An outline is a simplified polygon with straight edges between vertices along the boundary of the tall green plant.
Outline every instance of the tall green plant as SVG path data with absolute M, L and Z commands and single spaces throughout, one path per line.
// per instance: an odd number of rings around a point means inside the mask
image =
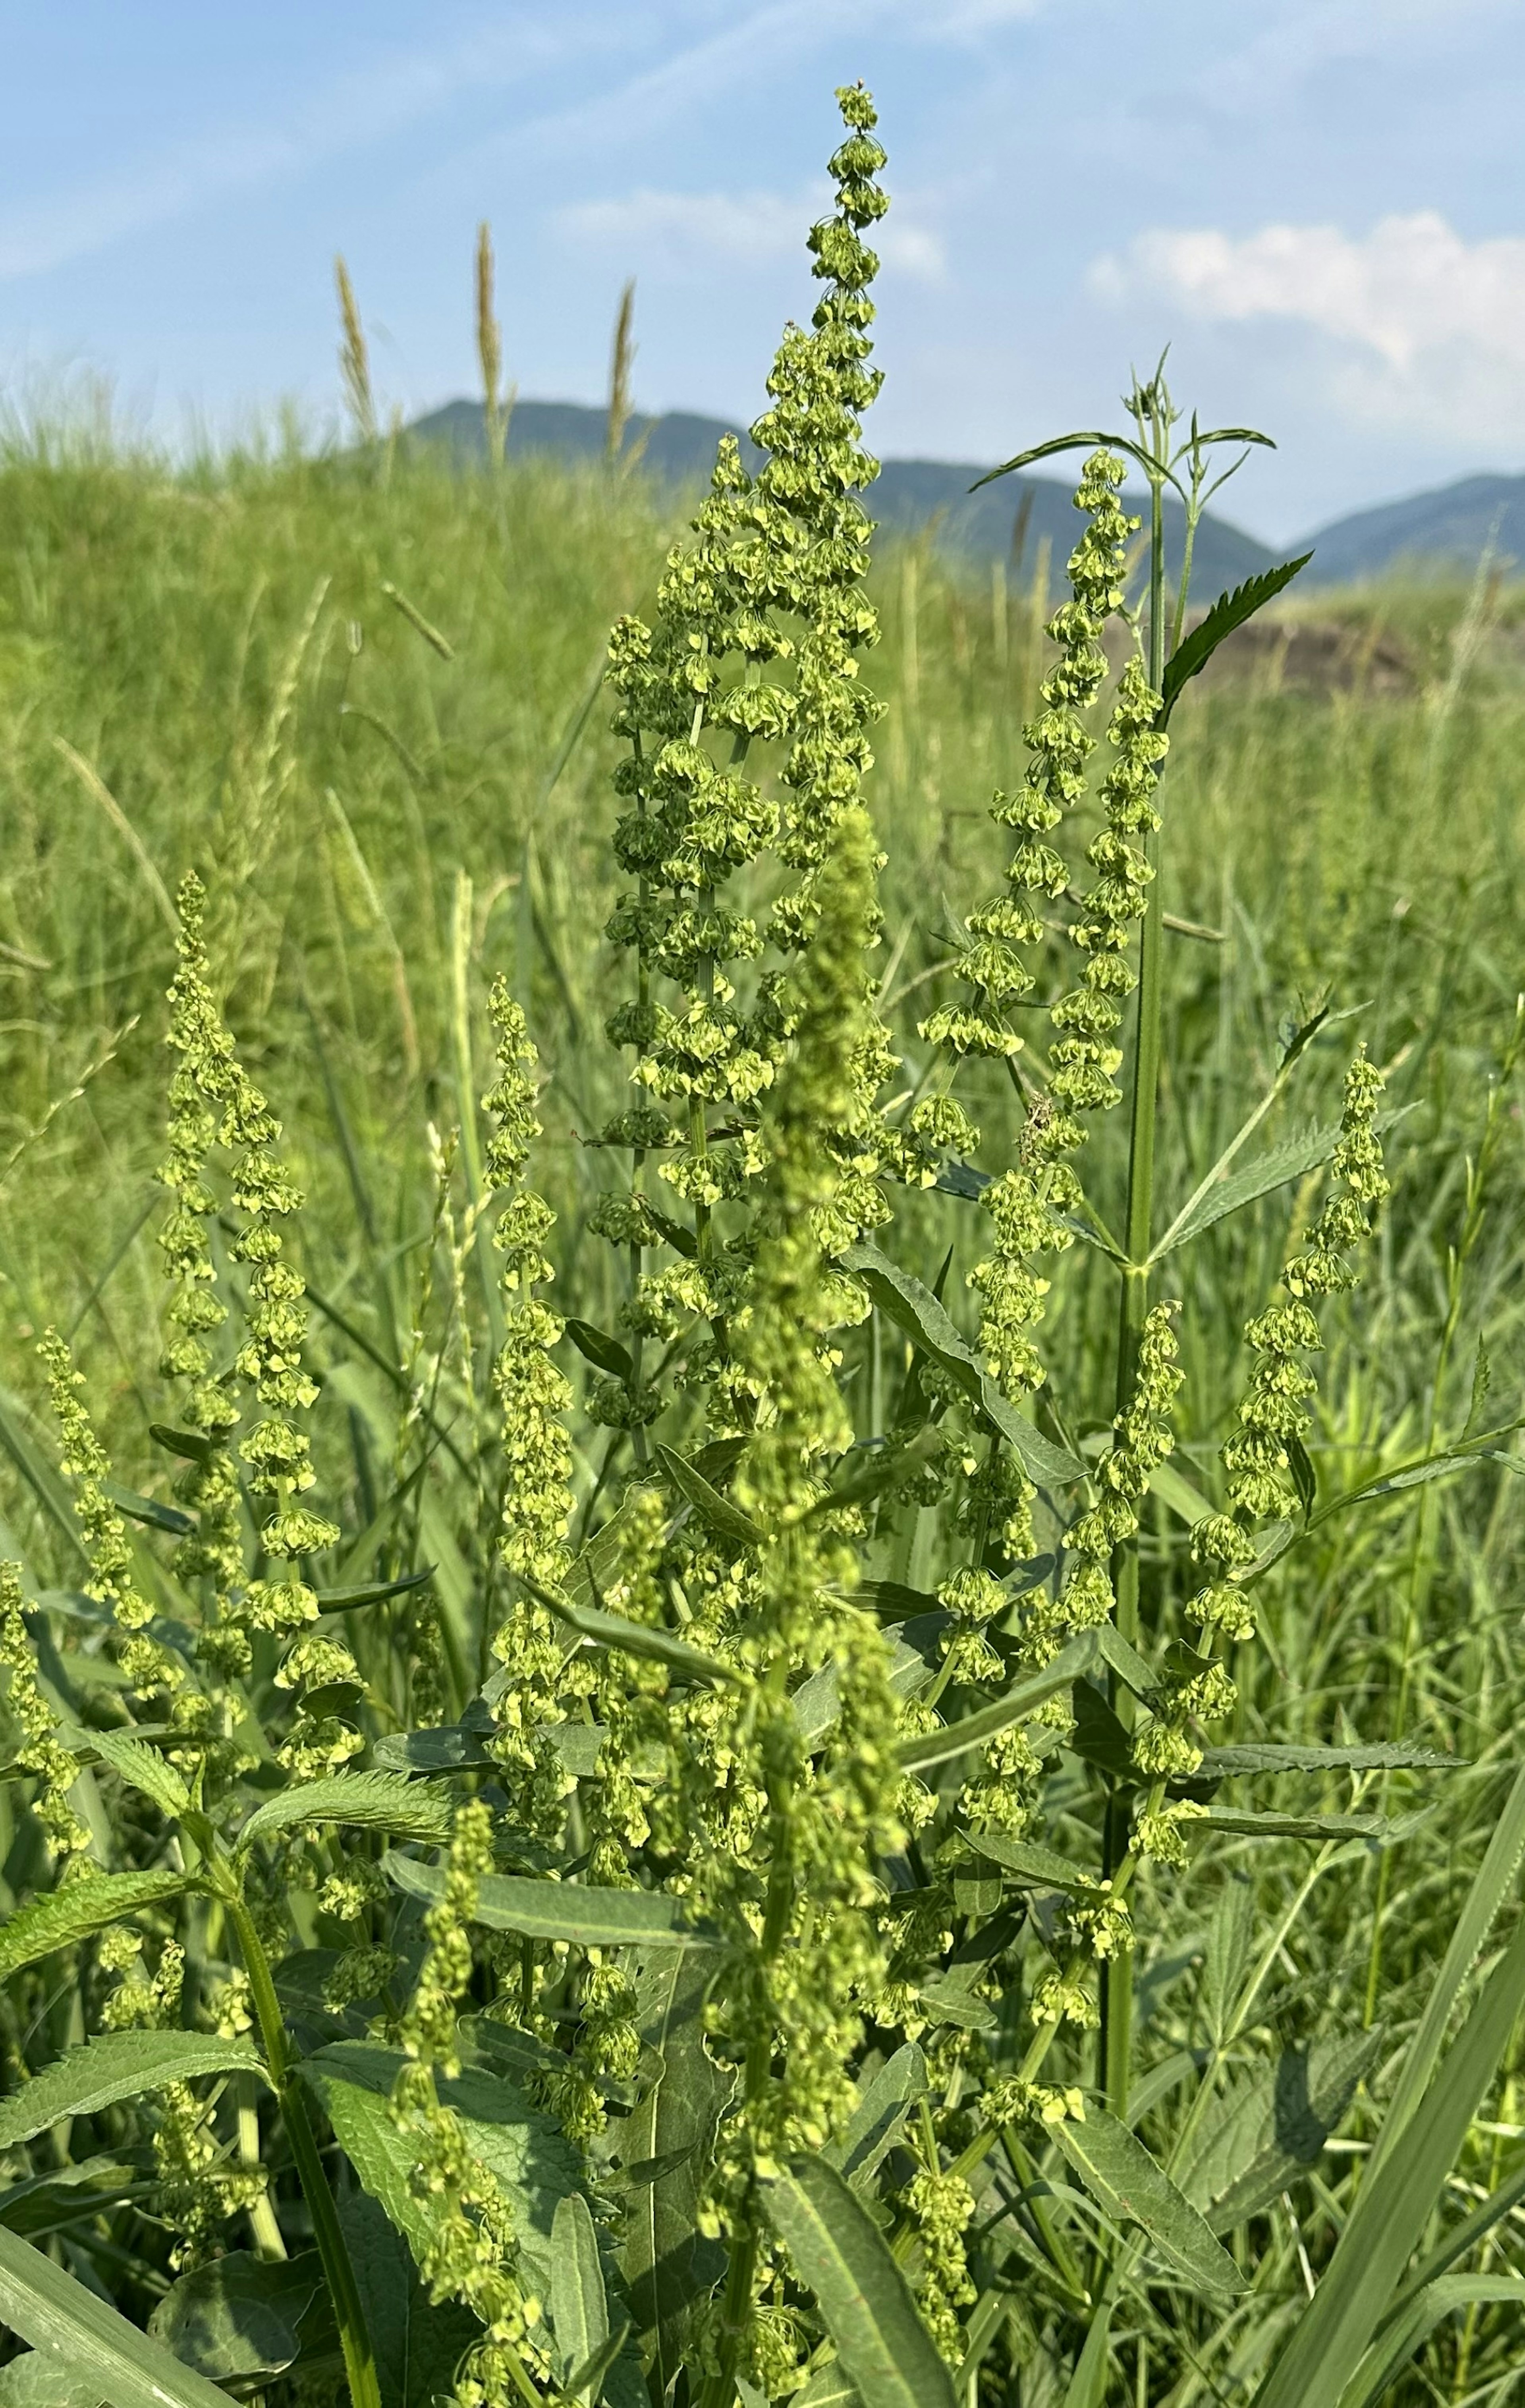
M 412 1286 L 376 1269 L 376 1330 L 322 1298 L 333 1353 L 318 1359 L 280 1126 L 229 1029 L 195 877 L 181 886 L 164 1231 L 173 1505 L 117 1484 L 65 1340 L 44 1340 L 64 1479 L 22 1452 L 73 1585 L 7 1570 L 0 1597 L 19 1870 L 33 1892 L 0 1929 L 13 2093 L 0 2103 L 0 2152 L 62 2136 L 0 2191 L 0 2313 L 73 2383 L 192 2408 L 259 2386 L 267 2400 L 750 2408 L 757 2400 L 917 2408 L 1025 2398 L 1370 2400 L 1455 2305 L 1511 2303 L 1508 2277 L 1452 2272 L 1513 2203 L 1507 2183 L 1447 2239 L 1435 2215 L 1525 1998 L 1519 1941 L 1464 1995 L 1515 1875 L 1523 1807 L 1510 1799 L 1321 2281 L 1278 2219 L 1364 2082 L 1379 2100 L 1394 2069 L 1381 2037 L 1336 2034 L 1286 2071 L 1250 2045 L 1311 1897 L 1414 1827 L 1368 1806 L 1372 1778 L 1445 1761 L 1397 1740 L 1250 1741 L 1235 1727 L 1261 1582 L 1292 1582 L 1334 1515 L 1501 1455 L 1499 1428 L 1320 1499 L 1313 1458 L 1317 1357 L 1386 1199 L 1379 1072 L 1356 1050 L 1336 1125 L 1242 1164 L 1247 1140 L 1333 1021 L 1320 1010 L 1291 1036 L 1271 1096 L 1158 1235 L 1168 724 L 1189 679 L 1297 563 L 1189 618 L 1190 541 L 1232 429 L 1184 439 L 1161 374 L 1130 395 L 1131 434 L 1064 437 L 1009 465 L 1085 447 L 1076 544 L 1018 786 L 992 812 L 1016 838 L 1004 891 L 950 929 L 939 991 L 899 1058 L 882 1015 L 867 597 L 871 227 L 885 208 L 872 106 L 844 90 L 834 212 L 810 237 L 822 297 L 777 352 L 754 478 L 730 442 L 655 604 L 613 631 L 622 893 L 607 930 L 630 974 L 607 1031 L 634 1093 L 590 1140 L 604 1180 L 590 1222 L 619 1271 L 612 1328 L 564 1310 L 568 1233 L 539 1183 L 542 1069 L 523 1005 L 496 981 L 485 1148 L 471 1098 L 470 887 L 460 884 L 453 1049 L 464 1125 L 430 1132 L 437 1196 Z M 1274 1292 L 1247 1298 L 1247 1366 L 1207 1495 L 1173 1458 L 1188 1314 L 1157 1289 L 1209 1226 L 1302 1181 Z M 1098 1275 L 1115 1284 L 1099 1385 L 1059 1393 L 1041 1341 Z M 312 1506 L 320 1369 L 360 1430 L 353 1527 Z M 1199 1914 L 1197 2001 L 1173 2047 L 1157 2046 L 1132 1965 L 1160 1985 Z M 24 2231 L 96 2250 L 150 2333 L 69 2287 Z M 61 1968 L 80 2002 L 78 2045 L 39 2070 L 27 2054 Z M 1127 461 L 1150 497 L 1143 603 L 1129 609 Z M 1292 1842 L 1313 1864 L 1258 1891 L 1233 1861 Z M 1178 592 L 1167 597 L 1164 496 L 1177 493 L 1188 533 Z M 1116 1196 L 1098 1128 L 1129 1103 Z M 1292 1803 L 1230 1802 L 1260 1776 L 1297 1784 Z M 956 1253 L 980 1309 L 971 1339 L 947 1283 Z M 980 1132 L 1012 1087 L 1021 1109 L 1009 1146 Z M 913 1268 L 935 1225 L 942 1271 Z

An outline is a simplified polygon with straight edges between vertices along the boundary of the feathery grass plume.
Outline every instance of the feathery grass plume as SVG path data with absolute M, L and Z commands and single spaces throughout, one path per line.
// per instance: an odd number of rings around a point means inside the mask
M 417 2197 L 431 2201 L 431 2242 L 419 2269 L 435 2302 L 454 2297 L 471 2308 L 485 2329 L 458 2372 L 452 2397 L 459 2408 L 496 2408 L 510 2394 L 537 2398 L 528 2369 L 544 2377 L 550 2370 L 536 2329 L 542 2331 L 540 2302 L 523 2292 L 513 2270 L 518 2248 L 508 2204 L 497 2183 L 474 2157 L 459 2116 L 439 2096 L 436 2071 L 451 2079 L 460 2073 L 456 2009 L 470 1982 L 473 1962 L 470 1930 L 481 1879 L 493 1870 L 491 1811 L 483 1799 L 470 1799 L 456 1810 L 447 1860 L 444 1894 L 424 1917 L 426 1954 L 398 2036 L 408 2059 L 394 2086 L 390 2114 L 412 2152 L 409 2181 Z
M 883 1960 L 870 1914 L 874 1855 L 903 1838 L 895 1739 L 898 1718 L 884 1637 L 865 1614 L 829 1602 L 831 1588 L 856 1583 L 856 1555 L 817 1508 L 825 1460 L 848 1445 L 852 1430 L 835 1378 L 830 1335 L 842 1309 L 827 1256 L 839 1174 L 831 1140 L 851 1140 L 864 1112 L 855 1063 L 864 1018 L 862 948 L 874 916 L 875 846 L 866 813 L 855 807 L 841 812 L 815 883 L 816 931 L 797 972 L 794 1041 L 764 1125 L 770 1156 L 751 1294 L 736 1340 L 758 1399 L 757 1427 L 737 1474 L 736 1499 L 758 1526 L 755 1603 L 739 1645 L 755 1684 L 721 1701 L 717 1756 L 755 1796 L 756 1832 L 748 1860 L 716 1856 L 698 1870 L 699 1895 L 733 1929 L 742 1960 L 713 2023 L 745 2060 L 740 2111 L 726 2131 L 714 2195 L 715 2214 L 732 2238 L 720 2350 L 731 2365 L 752 2325 L 757 2253 L 753 2180 L 799 2147 L 819 2147 L 840 2123 L 852 2094 L 846 2070 L 860 2028 L 860 2004 L 882 1982 Z M 818 1764 L 813 1763 L 786 1693 L 794 1675 L 830 1661 L 839 1670 L 841 1720 Z M 762 1884 L 761 1929 L 754 1901 Z
M 501 468 L 514 397 L 511 387 L 505 397 L 501 390 L 502 356 L 501 329 L 495 313 L 495 264 L 490 225 L 484 220 L 479 227 L 475 285 L 477 349 L 483 384 L 484 429 L 488 461 L 495 469 Z
M 335 273 L 342 332 L 338 359 L 346 402 L 359 443 L 367 449 L 377 444 L 379 429 L 366 337 L 350 275 L 342 255 L 335 255 Z
M 18 1769 L 37 1782 L 32 1810 L 65 1878 L 88 1874 L 93 1869 L 85 1854 L 91 1843 L 91 1830 L 70 1804 L 68 1795 L 80 1767 L 58 1738 L 56 1717 L 41 1694 L 37 1680 L 36 1650 L 25 1627 L 18 1565 L 0 1561 L 0 1669 L 7 1674 L 5 1701 L 9 1716 L 21 1730 L 22 1744 L 15 1759 Z
M 636 349 L 633 338 L 633 313 L 636 280 L 630 278 L 622 290 L 612 339 L 605 442 L 606 462 L 611 467 L 620 463 L 632 407 L 632 372 Z
M 499 1708 L 500 1736 L 496 1745 L 520 1813 L 534 1831 L 555 1828 L 568 1784 L 552 1739 L 552 1726 L 567 1718 L 565 1650 L 558 1626 L 533 1591 L 558 1586 L 571 1560 L 565 1536 L 572 1508 L 570 1443 L 561 1417 L 572 1400 L 570 1385 L 551 1356 L 564 1326 L 535 1292 L 554 1272 L 542 1248 L 555 1219 L 551 1208 L 525 1180 L 531 1148 L 542 1130 L 536 1113 L 535 1053 L 522 1011 L 500 977 L 490 993 L 489 1012 L 496 1036 L 497 1079 L 482 1101 L 497 1124 L 484 1160 L 488 1185 L 509 1192 L 494 1227 L 493 1243 L 503 1257 L 504 1334 L 494 1377 L 500 1408 L 508 1473 L 499 1539 L 502 1560 L 520 1586 L 492 1650 L 509 1676 Z

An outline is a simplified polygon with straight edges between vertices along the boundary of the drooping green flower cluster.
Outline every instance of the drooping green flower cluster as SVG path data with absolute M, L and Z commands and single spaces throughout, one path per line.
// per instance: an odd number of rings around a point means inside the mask
M 149 1633 L 154 1612 L 133 1582 L 131 1548 L 123 1519 L 106 1491 L 110 1467 L 82 1397 L 83 1376 L 75 1369 L 67 1342 L 53 1329 L 47 1330 L 38 1349 L 48 1370 L 50 1397 L 61 1440 L 60 1468 L 72 1487 L 74 1507 L 89 1561 L 84 1592 L 108 1608 L 118 1634 L 120 1660 L 130 1685 L 141 1698 L 163 1693 L 175 1700 L 176 1719 L 194 1721 L 199 1699 L 179 1697 L 187 1678 L 184 1661 Z
M 0 1562 L 0 1669 L 6 1673 L 5 1704 L 23 1741 L 16 1757 L 17 1768 L 37 1782 L 33 1809 L 49 1845 L 65 1874 L 87 1874 L 92 1869 L 85 1854 L 91 1843 L 90 1828 L 71 1805 L 68 1794 L 79 1771 L 78 1761 L 58 1738 L 56 1716 L 41 1694 L 37 1680 L 36 1652 L 23 1620 L 19 1569 L 14 1563 Z
M 1313 1420 L 1308 1402 L 1317 1383 L 1302 1357 L 1319 1351 L 1323 1341 L 1312 1302 L 1352 1286 L 1357 1274 L 1348 1255 L 1371 1232 L 1375 1211 L 1388 1192 L 1376 1125 L 1383 1081 L 1361 1049 L 1352 1062 L 1345 1080 L 1340 1138 L 1331 1160 L 1333 1189 L 1298 1254 L 1287 1263 L 1281 1278 L 1285 1297 L 1250 1321 L 1244 1333 L 1254 1357 L 1250 1381 L 1220 1455 L 1227 1473 L 1226 1512 L 1199 1525 L 1193 1534 L 1195 1554 L 1209 1570 L 1209 1582 L 1188 1609 L 1202 1629 L 1234 1639 L 1249 1636 L 1254 1626 L 1247 1599 L 1230 1574 L 1254 1558 L 1253 1526 L 1292 1512 L 1298 1506 L 1291 1455 L 1302 1445 Z
M 471 1982 L 471 1925 L 482 1878 L 493 1870 L 491 1811 L 483 1799 L 470 1799 L 456 1810 L 447 1861 L 444 1894 L 424 1916 L 425 1956 L 398 2036 L 409 2061 L 397 2075 L 391 2100 L 391 2116 L 410 2150 L 410 2185 L 430 2206 L 430 2244 L 420 2270 L 435 2301 L 456 2297 L 472 2309 L 486 2329 L 460 2372 L 453 2394 L 458 2408 L 496 2408 L 512 2391 L 524 2396 L 526 2358 L 540 2374 L 549 2370 L 536 2339 L 541 2306 L 523 2292 L 513 2271 L 518 2247 L 506 2199 L 490 2172 L 474 2157 L 460 2116 L 439 2099 L 436 2073 L 451 2080 L 461 2071 L 456 2006 Z
M 1179 1304 L 1163 1302 L 1150 1309 L 1140 1337 L 1133 1390 L 1129 1404 L 1115 1418 L 1112 1440 L 1094 1469 L 1097 1500 L 1072 1524 L 1065 1538 L 1071 1565 L 1051 1625 L 1046 1600 L 1032 1613 L 1028 1642 L 1038 1661 L 1046 1660 L 1058 1642 L 1058 1631 L 1098 1627 L 1112 1618 L 1115 1605 L 1110 1566 L 1115 1549 L 1138 1532 L 1141 1506 L 1152 1474 L 1171 1455 L 1175 1441 L 1169 1418 L 1183 1378 L 1177 1365 L 1178 1348 L 1173 1323 Z

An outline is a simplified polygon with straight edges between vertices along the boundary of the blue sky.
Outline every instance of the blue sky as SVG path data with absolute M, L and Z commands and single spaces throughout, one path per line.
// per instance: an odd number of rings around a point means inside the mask
M 877 95 L 896 205 L 884 231 L 880 354 L 889 378 L 870 431 L 882 452 L 984 460 L 1114 412 L 1120 385 L 1171 339 L 1176 390 L 1211 418 L 1261 424 L 1281 449 L 1250 464 L 1228 508 L 1259 534 L 1287 538 L 1344 509 L 1484 467 L 1525 468 L 1525 14 L 1515 0 L 304 0 L 243 8 L 182 0 L 74 0 L 51 9 L 0 0 L 0 377 L 13 397 L 95 370 L 111 380 L 126 415 L 165 432 L 249 427 L 290 399 L 317 434 L 338 422 L 332 253 L 346 254 L 368 326 L 381 396 L 411 412 L 474 388 L 470 270 L 477 221 L 493 222 L 508 366 L 526 396 L 599 399 L 619 286 L 637 276 L 638 402 L 752 417 L 781 322 L 811 302 L 802 236 L 824 194 L 834 84 L 862 75 Z

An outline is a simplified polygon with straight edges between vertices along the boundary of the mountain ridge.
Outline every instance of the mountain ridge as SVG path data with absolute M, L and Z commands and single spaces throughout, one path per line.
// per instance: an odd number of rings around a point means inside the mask
M 1525 475 L 1478 474 L 1345 515 L 1305 535 L 1283 555 L 1216 512 L 1206 512 L 1198 532 L 1193 583 L 1197 593 L 1222 590 L 1311 548 L 1316 555 L 1298 581 L 1302 589 L 1360 582 L 1403 566 L 1418 575 L 1473 574 L 1490 541 L 1501 566 L 1525 558 Z M 1057 477 L 1022 475 L 970 492 L 985 464 L 885 457 L 873 488 L 872 511 L 881 524 L 907 534 L 928 533 L 940 547 L 973 558 L 1013 561 L 1030 571 L 1045 541 L 1056 571 L 1070 553 L 1077 530 L 1071 483 Z M 720 437 L 733 432 L 749 469 L 762 461 L 742 423 L 683 410 L 632 417 L 626 431 L 624 458 L 671 483 L 707 480 Z M 509 452 L 585 460 L 604 455 L 608 414 L 578 402 L 517 402 L 509 426 Z M 486 449 L 482 405 L 458 399 L 413 422 L 406 432 L 414 439 L 444 444 L 465 460 L 482 456 Z M 1167 566 L 1179 563 L 1184 516 L 1179 503 L 1166 497 Z

